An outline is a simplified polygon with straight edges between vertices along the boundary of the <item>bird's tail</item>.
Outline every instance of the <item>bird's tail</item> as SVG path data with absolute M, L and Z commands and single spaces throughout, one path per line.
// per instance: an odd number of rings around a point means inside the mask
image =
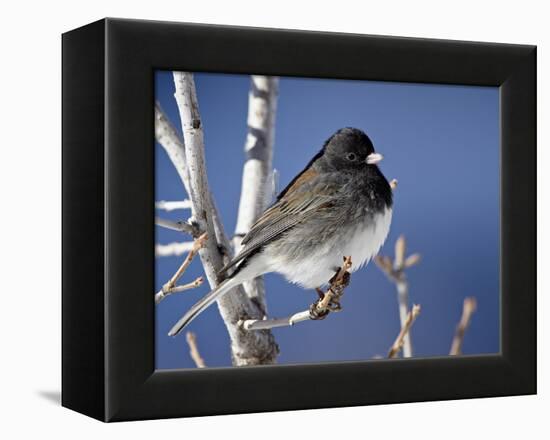
M 168 334 L 170 336 L 175 336 L 196 317 L 215 301 L 230 290 L 243 282 L 234 278 L 230 278 L 225 280 L 195 304 L 185 314 L 171 329 Z

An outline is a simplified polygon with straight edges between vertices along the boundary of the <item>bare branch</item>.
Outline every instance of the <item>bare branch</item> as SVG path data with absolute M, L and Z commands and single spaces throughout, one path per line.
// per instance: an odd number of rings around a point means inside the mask
M 395 358 L 399 352 L 404 346 L 405 338 L 421 310 L 420 305 L 413 305 L 412 309 L 407 315 L 404 324 L 401 329 L 397 337 L 388 354 L 388 358 Z
M 420 254 L 416 253 L 414 254 L 412 254 L 405 259 L 403 266 L 404 269 L 409 268 L 413 266 L 418 264 L 420 262 L 421 258 Z
M 310 310 L 306 310 L 294 314 L 288 317 L 282 318 L 269 319 L 255 320 L 246 320 L 240 321 L 240 324 L 244 330 L 250 331 L 251 330 L 262 330 L 275 328 L 280 327 L 289 326 L 293 326 L 294 324 L 312 319 L 311 317 Z
M 180 221 L 176 222 L 158 217 L 155 217 L 155 225 L 166 228 L 171 230 L 188 233 L 194 237 L 198 237 L 200 234 L 200 232 L 196 225 Z
M 471 318 L 477 307 L 477 300 L 473 297 L 468 297 L 464 299 L 463 306 L 463 310 L 461 318 L 457 326 L 450 351 L 450 355 L 460 355 L 462 352 L 462 347 L 465 333 L 470 324 Z
M 408 283 L 404 269 L 417 265 L 420 260 L 420 254 L 415 254 L 405 257 L 406 251 L 406 242 L 405 238 L 402 234 L 395 243 L 395 258 L 393 262 L 390 257 L 378 255 L 374 260 L 377 265 L 386 275 L 390 281 L 394 283 L 396 287 L 401 327 L 404 326 L 409 312 L 408 299 Z M 403 357 L 412 357 L 412 345 L 410 333 L 404 334 Z
M 204 233 L 195 241 L 192 248 L 183 262 L 176 272 L 168 282 L 165 286 L 169 289 L 172 288 L 182 275 L 190 264 L 197 252 L 204 246 L 207 241 L 207 235 L 208 234 Z
M 255 220 L 259 217 L 266 207 L 267 180 L 272 170 L 272 163 L 278 88 L 279 79 L 275 77 L 263 76 L 252 76 L 249 94 L 248 119 L 247 117 L 248 131 L 244 150 L 246 158 L 243 170 L 240 202 L 233 244 L 234 250 L 236 254 L 240 251 L 242 238 L 250 229 Z M 259 277 L 254 280 L 245 283 L 244 288 L 249 297 L 253 298 L 263 309 L 263 313 L 267 314 L 263 277 Z
M 193 206 L 193 217 L 201 231 L 205 231 L 209 238 L 199 253 L 209 284 L 213 289 L 219 282 L 217 274 L 224 265 L 224 257 L 229 258 L 229 242 L 226 237 L 208 185 L 204 154 L 204 140 L 193 75 L 186 72 L 174 72 L 175 94 L 183 129 L 185 156 L 189 177 L 189 193 Z M 243 332 L 236 323 L 243 318 L 257 319 L 263 317 L 263 312 L 259 306 L 247 296 L 243 289 L 238 286 L 218 300 L 218 306 L 230 337 L 234 365 L 255 365 L 275 362 L 278 352 L 278 348 L 271 333 L 266 331 L 255 333 Z
M 190 194 L 189 178 L 184 145 L 179 135 L 163 111 L 158 102 L 155 104 L 155 137 L 157 141 L 165 150 L 174 166 L 187 193 Z
M 396 270 L 400 270 L 403 268 L 403 264 L 405 256 L 406 246 L 406 242 L 405 238 L 402 234 L 396 241 L 395 246 L 395 250 L 394 269 Z
M 329 282 L 329 287 L 326 292 L 320 292 L 320 297 L 318 301 L 310 306 L 308 310 L 302 311 L 294 314 L 288 317 L 283 318 L 252 320 L 242 320 L 238 323 L 245 330 L 264 330 L 278 327 L 291 326 L 302 321 L 323 319 L 332 311 L 338 311 L 342 309 L 339 302 L 345 288 L 349 283 L 349 279 L 350 275 L 349 270 L 352 265 L 351 255 L 350 257 L 344 257 L 344 264 Z
M 164 148 L 172 162 L 185 188 L 187 194 L 193 199 L 192 194 L 193 189 L 190 183 L 189 171 L 187 166 L 186 149 L 183 141 L 157 102 L 155 106 L 155 134 L 157 142 Z M 218 243 L 225 243 L 227 239 L 223 231 L 223 227 L 219 218 L 212 195 L 208 193 L 209 202 L 214 208 L 212 215 L 212 219 Z M 200 235 L 197 229 L 196 236 Z M 192 211 L 194 206 L 191 206 Z
M 195 363 L 198 368 L 205 368 L 206 364 L 200 353 L 198 349 L 197 342 L 197 338 L 195 333 L 191 332 L 186 332 L 186 340 L 190 350 L 190 356 Z
M 176 287 L 176 283 L 186 270 L 197 253 L 204 246 L 207 241 L 207 234 L 205 233 L 195 240 L 191 249 L 181 265 L 169 281 L 163 285 L 162 289 L 155 294 L 155 302 L 158 304 L 167 296 L 173 293 L 189 289 L 201 285 L 203 281 L 202 277 L 199 278 L 192 283 L 182 286 Z
M 160 210 L 164 210 L 168 212 L 175 210 L 188 209 L 192 209 L 192 204 L 190 200 L 172 201 L 166 201 L 162 200 L 155 203 L 155 208 Z
M 204 282 L 204 278 L 201 276 L 189 283 L 183 285 L 179 285 L 175 286 L 170 289 L 170 293 L 177 293 L 192 289 L 200 286 Z
M 198 287 L 204 283 L 204 279 L 202 276 L 197 278 L 193 281 L 187 284 L 174 286 L 170 288 L 165 291 L 161 290 L 155 294 L 155 303 L 158 304 L 165 298 L 170 295 L 192 289 Z
M 155 257 L 163 257 L 180 256 L 189 251 L 193 248 L 194 242 L 173 242 L 165 245 L 159 244 L 155 245 Z
M 400 277 L 395 283 L 397 292 L 398 302 L 400 320 L 402 328 L 405 325 L 409 310 L 408 307 L 408 283 L 405 277 Z M 403 356 L 404 358 L 412 357 L 413 352 L 412 349 L 411 335 L 407 332 L 404 337 Z

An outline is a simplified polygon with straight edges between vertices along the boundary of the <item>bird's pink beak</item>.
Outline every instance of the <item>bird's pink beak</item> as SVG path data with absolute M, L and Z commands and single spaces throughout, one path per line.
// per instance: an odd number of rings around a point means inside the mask
M 366 163 L 370 165 L 379 163 L 383 158 L 383 156 L 379 153 L 373 153 L 369 155 L 368 155 L 366 159 Z

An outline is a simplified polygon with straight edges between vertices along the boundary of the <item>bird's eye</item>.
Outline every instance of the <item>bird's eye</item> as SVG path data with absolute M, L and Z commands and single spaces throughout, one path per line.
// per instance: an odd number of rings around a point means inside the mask
M 347 160 L 351 161 L 355 161 L 357 157 L 355 153 L 348 153 L 346 156 Z

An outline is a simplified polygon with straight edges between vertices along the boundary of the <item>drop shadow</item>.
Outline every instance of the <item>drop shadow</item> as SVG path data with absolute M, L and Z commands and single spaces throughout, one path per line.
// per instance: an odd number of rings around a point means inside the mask
M 53 390 L 55 391 L 38 391 L 37 394 L 44 399 L 52 403 L 57 405 L 61 405 L 61 392 L 57 390 Z

